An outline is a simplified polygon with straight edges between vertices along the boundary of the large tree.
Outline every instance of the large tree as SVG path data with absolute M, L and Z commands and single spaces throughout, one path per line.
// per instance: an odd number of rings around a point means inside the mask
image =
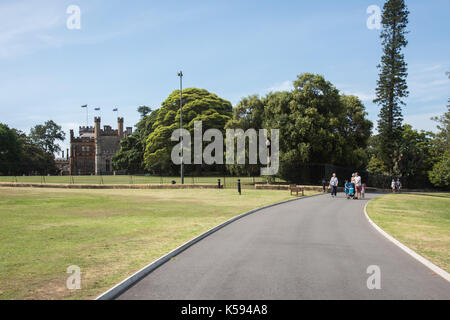
M 125 170 L 130 173 L 144 172 L 145 168 L 144 161 L 144 155 L 147 137 L 153 132 L 153 124 L 155 123 L 158 112 L 158 110 L 153 111 L 149 108 L 144 106 L 140 106 L 137 111 L 141 114 L 141 119 L 136 125 L 136 129 L 133 134 L 123 139 L 120 144 L 120 148 L 117 154 L 113 158 L 113 165 L 116 170 Z
M 384 4 L 382 16 L 382 30 L 380 36 L 382 40 L 383 50 L 383 54 L 381 62 L 378 66 L 379 72 L 379 78 L 377 82 L 376 95 L 374 102 L 380 105 L 381 109 L 379 114 L 378 129 L 380 136 L 380 145 L 378 158 L 384 163 L 392 174 L 394 171 L 395 163 L 398 159 L 398 147 L 401 139 L 402 119 L 402 105 L 405 105 L 404 98 L 408 97 L 407 82 L 407 67 L 402 50 L 406 46 L 408 42 L 406 38 L 409 12 L 405 4 L 404 0 L 389 0 Z
M 288 180 L 298 182 L 309 179 L 304 176 L 308 174 L 306 166 L 313 163 L 328 163 L 360 169 L 365 165 L 367 157 L 365 151 L 373 123 L 366 119 L 367 114 L 363 105 L 357 97 L 341 95 L 337 89 L 321 75 L 306 73 L 299 75 L 294 83 L 294 90 L 270 93 L 262 98 L 252 96 L 242 99 L 234 110 L 234 118 L 226 127 L 231 127 L 279 129 L 280 137 L 280 176 Z M 248 168 L 255 172 L 254 168 L 250 166 L 240 166 L 241 170 Z
M 438 122 L 437 127 L 439 131 L 435 136 L 433 142 L 433 147 L 432 151 L 435 158 L 435 163 L 432 169 L 429 173 L 430 180 L 435 186 L 445 188 L 450 188 L 450 99 L 449 101 L 449 105 L 447 105 L 447 112 L 439 118 L 438 116 L 432 119 Z
M 31 175 L 39 174 L 44 175 L 57 173 L 57 169 L 55 161 L 54 154 L 50 153 L 45 150 L 38 144 L 34 143 L 32 139 L 20 130 L 15 130 L 21 146 L 21 159 L 18 165 L 16 173 L 22 175 L 22 174 Z
M 157 114 L 155 122 L 152 127 L 153 131 L 148 137 L 146 143 L 146 148 L 144 156 L 144 161 L 147 169 L 154 172 L 176 173 L 179 166 L 173 164 L 171 160 L 171 154 L 172 148 L 178 143 L 170 141 L 173 131 L 179 128 L 180 120 L 180 91 L 175 89 L 163 103 Z M 192 88 L 183 89 L 183 128 L 188 130 L 193 138 L 194 124 L 195 121 L 202 121 L 203 125 L 203 131 L 210 129 L 216 129 L 223 130 L 227 121 L 231 119 L 232 113 L 232 107 L 231 103 L 204 89 Z M 190 165 L 185 168 L 190 169 L 201 170 L 202 165 Z M 214 166 L 209 166 L 208 169 L 214 169 Z
M 30 130 L 30 136 L 33 142 L 43 148 L 47 152 L 53 154 L 61 151 L 61 147 L 56 143 L 59 141 L 63 142 L 65 138 L 65 134 L 62 130 L 61 126 L 57 125 L 53 120 L 45 121 L 45 124 L 41 125 L 37 125 Z
M 12 175 L 17 171 L 19 162 L 21 157 L 21 147 L 20 142 L 16 133 L 13 129 L 10 129 L 7 125 L 0 123 L 0 175 Z

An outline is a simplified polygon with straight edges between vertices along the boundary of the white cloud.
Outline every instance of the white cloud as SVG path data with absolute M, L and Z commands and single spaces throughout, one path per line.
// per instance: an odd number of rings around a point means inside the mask
M 450 69 L 449 65 L 439 64 L 434 64 L 432 65 L 422 65 L 416 66 L 414 65 L 410 66 L 410 74 L 408 78 L 408 85 L 410 93 L 408 100 L 408 102 L 421 103 L 434 101 L 433 102 L 443 101 L 441 102 L 445 105 L 450 89 L 450 81 L 445 73 Z
M 45 1 L 22 1 L 8 2 L 0 5 L 0 58 L 7 58 L 28 53 L 33 51 L 39 47 L 53 45 L 57 44 L 49 33 L 56 27 L 64 24 L 64 11 L 60 12 L 61 4 L 53 1 Z
M 269 88 L 265 89 L 264 92 L 272 92 L 285 91 L 289 91 L 293 89 L 294 88 L 293 85 L 292 81 L 286 80 L 286 81 L 279 83 L 275 84 Z
M 353 95 L 357 97 L 363 102 L 372 102 L 375 98 L 375 94 L 373 94 L 366 92 L 359 91 L 343 90 L 345 91 L 341 91 L 346 95 Z
M 430 119 L 433 117 L 440 116 L 443 114 L 440 112 L 433 112 L 431 113 L 413 114 L 404 116 L 404 123 L 409 124 L 415 129 L 422 130 L 420 129 L 431 131 L 436 131 L 436 122 Z

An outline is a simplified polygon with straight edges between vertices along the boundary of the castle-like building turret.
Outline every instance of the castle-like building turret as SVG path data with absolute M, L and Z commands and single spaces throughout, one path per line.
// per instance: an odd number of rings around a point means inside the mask
M 75 137 L 72 129 L 70 132 L 70 171 L 72 175 L 105 175 L 113 173 L 112 158 L 119 150 L 120 146 L 120 141 L 125 137 L 132 134 L 132 128 L 128 126 L 125 132 L 123 129 L 124 118 L 118 118 L 118 129 L 114 130 L 111 126 L 106 125 L 101 129 L 101 117 L 94 117 L 94 127 L 79 127 L 79 137 Z

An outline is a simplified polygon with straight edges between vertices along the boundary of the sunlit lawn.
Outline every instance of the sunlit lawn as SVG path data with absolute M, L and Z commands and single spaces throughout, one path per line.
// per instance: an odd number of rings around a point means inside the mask
M 142 175 L 138 176 L 134 175 L 111 175 L 107 176 L 0 176 L 0 182 L 40 183 L 74 184 L 170 184 L 174 180 L 178 185 L 181 181 L 179 176 L 168 177 L 156 176 L 155 175 L 149 176 Z M 237 180 L 240 179 L 242 185 L 251 185 L 257 183 L 266 183 L 267 181 L 265 177 L 228 177 L 192 176 L 188 174 L 185 177 L 185 184 L 217 184 L 217 180 L 221 179 L 221 184 L 227 187 L 235 187 L 237 184 Z M 275 182 L 282 182 L 282 180 L 276 177 Z
M 244 190 L 240 197 L 233 189 L 217 190 L 85 190 L 61 189 L 8 188 L 2 187 L 0 193 L 0 299 L 91 299 L 108 289 L 144 266 L 192 238 L 230 218 L 254 208 L 292 198 L 287 191 L 255 190 Z M 71 291 L 66 288 L 67 268 L 72 265 L 80 266 L 82 274 L 82 290 Z
M 368 213 L 375 223 L 392 236 L 410 248 L 450 273 L 450 194 L 391 194 L 376 198 L 368 204 Z

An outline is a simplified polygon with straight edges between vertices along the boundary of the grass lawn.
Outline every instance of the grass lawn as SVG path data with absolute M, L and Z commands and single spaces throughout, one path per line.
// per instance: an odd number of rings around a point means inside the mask
M 169 184 L 174 180 L 178 185 L 181 181 L 179 176 L 170 177 L 150 176 L 139 175 L 141 176 L 119 175 L 115 176 L 111 175 L 109 176 L 15 176 L 0 176 L 0 182 L 38 183 L 79 184 Z M 217 184 L 217 179 L 221 179 L 221 184 L 228 188 L 232 188 L 237 186 L 237 179 L 241 179 L 242 186 L 249 186 L 258 183 L 267 183 L 266 177 L 201 177 L 185 176 L 185 184 Z M 275 182 L 281 183 L 284 181 L 279 178 L 275 178 Z
M 368 205 L 367 210 L 368 214 L 375 223 L 392 236 L 413 250 L 448 272 L 450 272 L 450 194 L 390 194 L 379 197 L 371 201 Z
M 259 190 L 244 190 L 240 197 L 235 190 L 91 190 L 12 188 L 0 188 L 0 299 L 92 299 L 141 268 L 192 238 L 230 218 L 254 208 L 292 198 L 287 191 Z M 67 268 L 72 265 L 80 266 L 82 274 L 82 290 L 66 290 Z

